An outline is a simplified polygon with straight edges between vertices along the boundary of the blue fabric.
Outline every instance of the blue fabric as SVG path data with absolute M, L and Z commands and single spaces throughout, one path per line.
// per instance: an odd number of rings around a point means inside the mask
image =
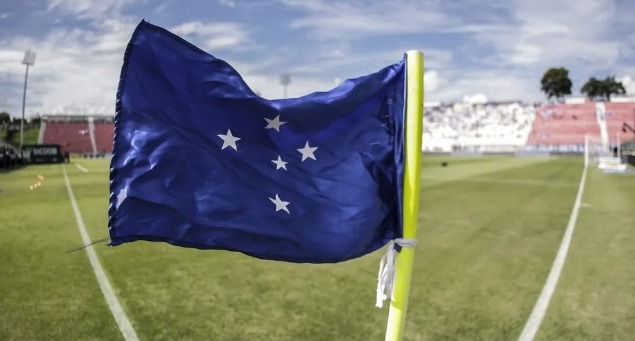
M 257 96 L 229 64 L 208 54 L 164 29 L 141 21 L 132 36 L 125 53 L 117 97 L 114 146 L 110 177 L 109 232 L 112 246 L 140 240 L 165 242 L 184 247 L 237 251 L 261 259 L 309 263 L 335 263 L 359 257 L 379 249 L 392 239 L 402 237 L 401 205 L 402 199 L 405 65 L 403 60 L 369 75 L 350 80 L 327 92 L 316 92 L 300 98 L 269 100 Z

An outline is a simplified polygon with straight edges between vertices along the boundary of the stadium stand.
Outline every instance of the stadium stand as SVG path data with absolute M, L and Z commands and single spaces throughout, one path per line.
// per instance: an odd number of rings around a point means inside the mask
M 432 151 L 445 152 L 477 148 L 480 151 L 490 151 L 495 152 L 514 151 L 523 146 L 531 129 L 531 125 L 535 115 L 535 105 L 528 105 L 515 102 L 509 103 L 493 103 L 481 104 L 457 103 L 450 105 L 439 105 L 425 108 L 424 115 L 424 151 Z
M 605 104 L 606 108 L 606 116 L 608 133 L 609 139 L 613 142 L 618 134 L 622 135 L 622 140 L 624 141 L 629 139 L 630 132 L 626 133 L 622 132 L 623 123 L 626 123 L 635 128 L 635 103 L 617 103 L 609 102 Z
M 96 143 L 96 148 L 98 153 L 111 153 L 112 151 L 114 131 L 114 123 L 111 121 L 95 121 L 94 123 L 95 127 L 94 131 L 94 135 Z
M 635 126 L 635 101 L 619 102 L 598 102 L 588 101 L 582 98 L 561 103 L 550 103 L 539 105 L 524 104 L 519 102 L 501 103 L 456 103 L 452 104 L 428 103 L 425 108 L 423 146 L 423 152 L 583 152 L 585 135 L 596 137 L 605 141 L 609 146 L 616 146 L 617 134 L 621 132 L 624 122 Z M 633 138 L 632 134 L 622 133 L 620 142 L 625 142 Z
M 112 152 L 112 144 L 114 132 L 113 116 L 73 116 L 51 115 L 43 117 L 40 127 L 40 136 L 39 143 L 51 143 L 60 144 L 64 152 L 88 156 L 107 155 Z
M 583 102 L 585 103 L 567 104 L 558 103 L 546 105 L 538 108 L 531 132 L 528 137 L 525 149 L 545 147 L 550 150 L 567 151 L 581 151 L 584 144 L 585 135 L 600 137 L 605 140 L 609 145 L 614 146 L 617 142 L 617 134 L 621 133 L 623 123 L 633 121 L 635 113 L 635 103 L 631 102 L 618 103 L 610 102 Z M 628 134 L 623 134 L 621 140 L 622 142 L 629 138 Z
M 423 152 L 477 153 L 482 152 L 507 153 L 564 152 L 582 152 L 586 134 L 607 140 L 611 146 L 615 146 L 617 134 L 621 132 L 623 124 L 627 123 L 635 127 L 635 101 L 609 102 L 594 102 L 578 99 L 563 102 L 538 105 L 517 102 L 479 103 L 461 102 L 449 104 L 439 103 L 426 103 L 424 121 Z M 113 116 L 103 115 L 81 116 L 69 116 L 51 115 L 43 118 L 40 127 L 39 143 L 56 143 L 62 145 L 63 151 L 86 156 L 107 155 L 111 154 L 114 131 Z M 633 140 L 634 135 L 629 132 L 621 135 L 621 143 Z
M 61 145 L 64 152 L 77 153 L 85 154 L 86 153 L 93 153 L 93 150 L 89 134 L 88 126 L 88 122 L 75 122 L 53 121 L 49 120 L 46 124 L 43 134 L 43 144 L 53 143 Z
M 545 105 L 538 108 L 531 132 L 528 137 L 526 144 L 527 148 L 538 147 L 548 147 L 552 150 L 565 151 L 581 151 L 584 145 L 585 134 L 600 136 L 601 132 L 596 115 L 596 105 L 592 102 L 577 104 L 568 104 L 558 103 Z

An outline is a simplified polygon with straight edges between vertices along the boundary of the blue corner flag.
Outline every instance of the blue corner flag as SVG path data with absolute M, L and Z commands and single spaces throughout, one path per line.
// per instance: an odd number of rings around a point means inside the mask
M 316 92 L 300 98 L 267 100 L 255 94 L 234 68 L 164 29 L 141 20 L 126 49 L 117 95 L 114 144 L 110 176 L 109 232 L 112 246 L 140 240 L 164 242 L 183 247 L 236 251 L 262 259 L 304 263 L 335 263 L 363 256 L 402 236 L 401 206 L 403 193 L 405 70 L 404 59 L 375 73 L 347 81 L 328 92 Z

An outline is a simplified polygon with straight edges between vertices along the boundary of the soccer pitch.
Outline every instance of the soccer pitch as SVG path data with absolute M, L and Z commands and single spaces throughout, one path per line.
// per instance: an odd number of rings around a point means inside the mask
M 582 157 L 525 158 L 491 157 L 457 158 L 424 155 L 418 239 L 405 334 L 405 340 L 517 340 L 542 290 L 567 227 L 583 168 Z M 112 248 L 100 243 L 93 247 L 124 310 L 141 340 L 383 340 L 388 310 L 374 308 L 378 265 L 385 248 L 365 257 L 338 264 L 321 265 L 293 264 L 260 260 L 237 253 L 180 248 L 161 243 L 137 242 Z M 83 245 L 62 173 L 65 166 L 76 201 L 92 241 L 107 237 L 108 179 L 108 159 L 73 159 L 74 164 L 34 166 L 0 175 L 0 340 L 123 340 L 122 333 L 109 310 L 85 251 L 65 252 Z M 631 340 L 635 332 L 635 176 L 603 174 L 590 166 L 573 238 L 564 268 L 535 340 Z M 29 186 L 39 181 L 42 185 L 30 191 Z M 448 167 L 440 167 L 441 161 L 448 161 Z

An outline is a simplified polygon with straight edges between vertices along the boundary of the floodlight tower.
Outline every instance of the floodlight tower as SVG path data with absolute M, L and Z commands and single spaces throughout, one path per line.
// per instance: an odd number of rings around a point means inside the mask
M 287 88 L 291 81 L 291 79 L 290 74 L 282 74 L 280 77 L 280 82 L 283 86 L 283 98 L 287 98 Z
M 36 56 L 36 51 L 26 50 L 22 64 L 26 65 L 26 71 L 25 76 L 23 96 L 22 111 L 22 116 L 20 128 L 20 152 L 23 149 L 24 131 L 25 109 L 26 93 L 28 76 L 29 66 L 33 66 L 35 62 Z

